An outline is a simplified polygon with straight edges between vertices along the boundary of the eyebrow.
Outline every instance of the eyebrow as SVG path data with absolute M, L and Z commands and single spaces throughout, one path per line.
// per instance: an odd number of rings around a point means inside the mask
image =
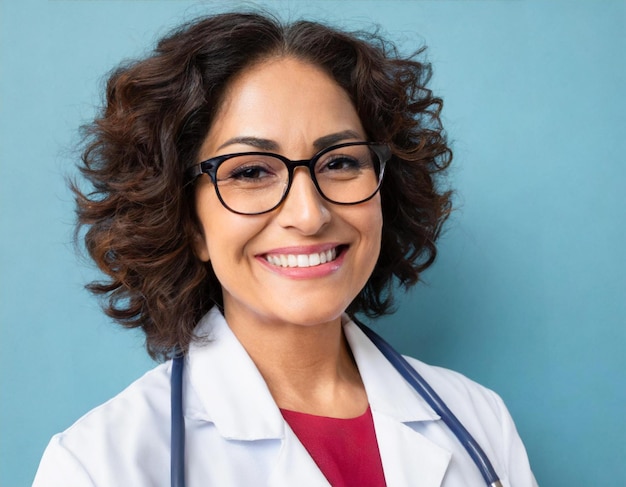
M 314 148 L 319 151 L 326 148 L 332 145 L 339 143 L 343 141 L 355 139 L 358 140 L 362 140 L 363 136 L 356 132 L 352 130 L 346 130 L 321 137 L 315 140 L 313 143 Z
M 219 150 L 230 145 L 239 144 L 247 145 L 265 151 L 278 151 L 279 147 L 278 143 L 272 140 L 250 136 L 237 136 L 228 140 L 218 147 Z M 347 140 L 361 140 L 364 138 L 358 132 L 351 130 L 347 130 L 323 136 L 317 139 L 313 143 L 313 147 L 318 151 L 340 142 Z
M 257 148 L 261 150 L 270 151 L 276 151 L 278 148 L 278 144 L 274 141 L 267 139 L 249 136 L 240 136 L 229 139 L 216 149 L 219 150 L 230 145 L 240 144 L 247 145 Z

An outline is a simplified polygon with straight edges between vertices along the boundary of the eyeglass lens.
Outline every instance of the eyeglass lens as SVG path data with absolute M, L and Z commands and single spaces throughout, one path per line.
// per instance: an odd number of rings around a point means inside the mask
M 244 154 L 231 157 L 222 162 L 217 169 L 216 180 L 218 191 L 225 205 L 237 212 L 251 214 L 270 210 L 281 202 L 289 185 L 289 171 L 284 161 L 270 154 Z M 370 197 L 376 192 L 379 184 L 379 172 L 380 162 L 377 155 L 366 145 L 353 145 L 333 149 L 322 154 L 315 162 L 313 174 L 319 189 L 324 197 L 333 202 L 343 204 L 357 203 Z

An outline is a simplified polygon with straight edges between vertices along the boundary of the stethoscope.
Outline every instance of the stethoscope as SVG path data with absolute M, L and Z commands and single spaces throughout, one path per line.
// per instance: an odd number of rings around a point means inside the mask
M 383 339 L 368 327 L 358 321 L 354 320 L 361 329 L 403 377 L 420 395 L 439 416 L 453 433 L 466 450 L 481 473 L 488 487 L 503 487 L 491 463 L 480 446 L 440 397 L 417 371 L 396 351 Z M 185 455 L 185 433 L 182 398 L 182 389 L 184 356 L 180 355 L 173 359 L 171 378 L 171 487 L 185 487 L 184 461 Z

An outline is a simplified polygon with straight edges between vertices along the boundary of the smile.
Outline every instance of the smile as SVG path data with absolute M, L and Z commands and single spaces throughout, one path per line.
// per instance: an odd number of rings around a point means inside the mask
M 324 251 L 316 253 L 304 254 L 269 254 L 264 258 L 271 264 L 275 266 L 287 268 L 303 268 L 319 266 L 319 265 L 334 261 L 337 257 L 337 247 Z

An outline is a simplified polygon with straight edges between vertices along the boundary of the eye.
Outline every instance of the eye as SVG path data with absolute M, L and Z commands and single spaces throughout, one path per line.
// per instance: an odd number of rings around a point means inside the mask
M 344 155 L 335 155 L 326 160 L 324 160 L 318 169 L 319 172 L 350 172 L 359 171 L 363 167 L 363 163 L 357 158 Z
M 281 160 L 269 155 L 251 154 L 247 153 L 233 156 L 228 158 L 218 167 L 217 174 L 217 183 L 223 191 L 228 187 L 249 190 L 262 189 L 281 184 L 287 176 L 287 172 L 286 167 Z
M 249 166 L 243 166 L 233 169 L 227 177 L 230 179 L 243 180 L 258 180 L 263 178 L 272 176 L 272 173 L 265 167 L 259 165 L 255 166 L 251 165 Z

